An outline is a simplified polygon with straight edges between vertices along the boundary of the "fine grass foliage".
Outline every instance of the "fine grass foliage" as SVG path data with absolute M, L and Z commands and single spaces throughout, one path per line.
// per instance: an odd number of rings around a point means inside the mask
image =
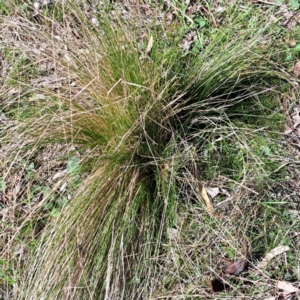
M 264 232 L 263 226 L 273 226 L 276 222 L 269 213 L 274 209 L 273 200 L 263 201 L 256 188 L 267 189 L 272 181 L 270 174 L 281 165 L 269 159 L 277 154 L 279 162 L 282 154 L 275 145 L 276 134 L 259 135 L 262 129 L 276 131 L 271 125 L 279 114 L 269 114 L 270 123 L 266 119 L 256 122 L 265 111 L 270 97 L 276 97 L 289 85 L 296 85 L 292 77 L 276 60 L 280 51 L 273 47 L 274 41 L 271 35 L 272 23 L 253 21 L 248 28 L 244 22 L 246 13 L 240 15 L 233 12 L 226 25 L 211 32 L 209 43 L 185 54 L 178 44 L 178 40 L 160 33 L 154 25 L 148 27 L 133 13 L 128 21 L 119 11 L 97 15 L 97 25 L 74 4 L 67 2 L 59 10 L 53 9 L 54 17 L 50 18 L 51 8 L 37 20 L 27 20 L 21 29 L 14 20 L 9 19 L 5 25 L 8 30 L 17 30 L 26 59 L 17 60 L 16 70 L 29 70 L 25 79 L 13 70 L 4 86 L 10 86 L 14 82 L 28 93 L 10 98 L 3 111 L 8 114 L 18 108 L 18 115 L 10 114 L 14 122 L 3 137 L 7 166 L 12 155 L 26 174 L 25 181 L 29 183 L 27 205 L 34 207 L 31 212 L 36 219 L 25 218 L 19 226 L 18 237 L 28 229 L 33 235 L 33 246 L 29 247 L 28 259 L 22 263 L 22 271 L 17 276 L 14 293 L 15 299 L 138 299 L 166 297 L 175 291 L 183 297 L 205 297 L 205 285 L 216 272 L 210 252 L 233 259 L 240 254 L 242 238 L 255 242 Z M 223 179 L 223 187 L 233 196 L 226 207 L 222 197 L 215 199 L 220 218 L 215 218 L 208 214 L 199 194 L 195 169 L 199 171 L 201 179 L 215 183 Z M 254 250 L 260 253 L 280 243 L 285 234 L 279 231 L 272 241 L 271 231 Z M 46 168 L 53 172 L 64 171 L 60 185 L 50 184 L 44 176 Z M 244 293 L 263 293 L 266 280 L 259 274 L 261 290 L 243 289 Z M 21 154 L 11 136 L 16 131 L 23 142 Z M 42 156 L 48 154 L 55 164 L 44 166 Z M 242 283 L 234 282 L 232 296 L 236 295 Z M 201 19 L 197 22 L 200 33 L 205 25 Z M 34 52 L 27 43 L 39 45 Z M 42 78 L 41 82 L 33 80 L 35 76 Z M 30 31 L 35 26 L 40 26 L 40 30 Z M 57 157 L 52 158 L 52 153 L 60 153 Z M 49 172 L 48 177 L 53 179 L 53 173 Z M 251 8 L 246 12 L 251 16 Z

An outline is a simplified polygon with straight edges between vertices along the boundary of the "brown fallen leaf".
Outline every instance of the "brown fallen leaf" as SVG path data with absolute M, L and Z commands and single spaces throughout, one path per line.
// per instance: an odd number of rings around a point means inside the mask
M 199 172 L 198 171 L 197 166 L 194 159 L 194 171 L 197 182 L 198 188 L 198 192 L 206 207 L 207 211 L 211 217 L 217 217 L 214 211 L 214 209 L 211 202 L 209 198 L 206 190 L 200 180 Z M 196 150 L 194 148 L 194 156 L 195 154 Z
M 225 279 L 227 277 L 230 275 L 238 275 L 242 272 L 243 272 L 245 267 L 247 263 L 247 258 L 249 255 L 249 247 L 248 243 L 245 239 L 243 243 L 244 244 L 244 248 L 242 252 L 243 257 L 237 261 L 235 262 L 230 261 L 222 259 L 222 260 L 226 265 L 226 269 L 222 272 L 215 278 L 211 281 L 210 285 L 213 292 L 220 292 L 228 288 L 229 288 L 229 286 Z
M 226 268 L 224 272 L 225 274 L 234 275 L 238 275 L 244 270 L 246 262 L 245 259 L 241 259 L 236 262 L 231 264 L 230 266 Z
M 244 248 L 243 249 L 242 253 L 243 257 L 236 262 L 233 263 L 225 269 L 225 274 L 238 275 L 243 271 L 247 262 L 247 258 L 249 255 L 249 246 L 247 240 L 244 240 L 243 243 Z

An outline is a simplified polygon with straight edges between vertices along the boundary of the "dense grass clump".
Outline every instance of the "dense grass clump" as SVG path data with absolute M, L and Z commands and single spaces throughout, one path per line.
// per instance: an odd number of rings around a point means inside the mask
M 193 231 L 193 204 L 198 203 L 202 220 L 205 224 L 201 242 L 206 243 L 206 234 L 216 232 L 226 224 L 209 215 L 199 193 L 199 178 L 214 179 L 220 174 L 228 176 L 228 183 L 239 183 L 252 193 L 256 186 L 249 179 L 255 178 L 258 182 L 272 171 L 270 166 L 265 170 L 261 151 L 253 152 L 252 145 L 256 148 L 255 127 L 245 130 L 237 125 L 236 115 L 243 103 L 256 105 L 262 98 L 280 93 L 274 86 L 293 84 L 291 76 L 277 65 L 278 49 L 272 48 L 271 25 L 263 21 L 254 27 L 244 29 L 242 19 L 231 17 L 227 24 L 213 33 L 209 44 L 196 54 L 184 54 L 173 36 L 160 34 L 158 28 L 144 24 L 132 14 L 129 21 L 116 14 L 103 13 L 94 24 L 74 5 L 67 3 L 60 11 L 66 13 L 50 20 L 47 16 L 39 16 L 38 25 L 29 20 L 26 26 L 17 29 L 27 58 L 35 68 L 33 72 L 20 77 L 11 76 L 9 84 L 18 84 L 26 96 L 19 98 L 17 108 L 11 100 L 4 107 L 4 112 L 10 115 L 14 123 L 6 132 L 18 132 L 24 143 L 27 159 L 44 168 L 39 156 L 59 147 L 61 165 L 68 160 L 64 179 L 68 184 L 71 196 L 59 206 L 57 198 L 62 199 L 63 189 L 53 186 L 43 194 L 33 210 L 34 214 L 44 213 L 43 223 L 36 231 L 37 243 L 31 252 L 16 295 L 17 299 L 143 299 L 156 293 L 158 284 L 154 277 L 164 279 L 162 256 L 166 253 L 161 241 L 168 241 L 168 229 L 182 227 L 183 232 Z M 246 222 L 235 222 L 245 228 L 234 238 L 232 233 L 235 229 L 226 229 L 223 237 L 231 241 L 245 236 L 251 226 Z M 58 86 L 41 85 L 30 88 L 35 75 L 47 77 L 51 82 L 59 82 Z M 28 40 L 37 45 L 46 44 L 42 51 L 32 51 L 26 44 Z M 53 65 L 45 74 L 39 70 L 44 60 Z M 254 214 L 258 209 L 260 199 L 252 206 L 245 206 Z M 6 27 L 14 31 L 16 24 L 13 20 L 7 21 Z M 229 150 L 236 154 L 237 161 L 229 155 L 226 159 L 222 156 Z M 7 133 L 3 140 L 9 145 L 14 145 Z M 217 174 L 218 161 L 222 161 L 224 169 Z M 30 31 L 31 26 L 42 26 L 40 31 Z M 7 147 L 6 155 L 10 155 L 14 146 Z M 189 217 L 179 210 L 184 206 Z M 259 166 L 255 170 L 248 167 L 253 164 Z M 239 198 L 236 205 L 245 205 Z M 50 204 L 52 214 L 47 213 Z M 28 218 L 21 225 L 27 224 Z

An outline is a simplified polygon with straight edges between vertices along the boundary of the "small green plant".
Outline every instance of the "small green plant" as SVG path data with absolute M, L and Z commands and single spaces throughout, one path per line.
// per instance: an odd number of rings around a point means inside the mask
M 290 0 L 288 4 L 289 4 L 290 8 L 293 10 L 298 10 L 300 6 L 300 4 L 298 0 Z
M 4 14 L 9 16 L 10 14 L 8 9 L 3 1 L 0 1 L 0 10 L 1 14 Z
M 11 285 L 15 283 L 15 281 L 13 278 L 12 272 L 11 268 L 7 262 L 7 261 L 0 259 L 0 289 L 3 284 L 7 284 Z
M 5 55 L 8 61 L 12 65 L 9 73 L 8 80 L 6 83 L 7 85 L 11 85 L 15 86 L 16 82 L 22 83 L 20 82 L 24 82 L 24 78 L 26 80 L 36 77 L 38 70 L 36 66 L 32 64 L 32 63 L 21 50 L 16 50 L 4 49 Z

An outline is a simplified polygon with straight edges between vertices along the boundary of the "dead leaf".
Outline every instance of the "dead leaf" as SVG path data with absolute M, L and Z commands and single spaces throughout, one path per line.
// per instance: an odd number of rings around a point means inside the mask
M 238 275 L 244 270 L 246 261 L 244 260 L 246 259 L 241 259 L 234 263 L 232 263 L 229 267 L 228 266 L 224 272 L 225 274 L 234 275 Z
M 207 193 L 212 197 L 210 198 L 212 198 L 216 197 L 220 192 L 220 190 L 217 186 L 216 188 L 206 188 Z
M 262 269 L 266 268 L 267 264 L 275 257 L 285 252 L 289 251 L 290 248 L 287 246 L 278 246 L 269 252 L 258 265 L 257 267 L 260 269 Z
M 275 297 L 270 297 L 263 300 L 273 300 L 278 299 L 287 300 L 292 299 L 293 294 L 298 293 L 300 292 L 300 290 L 292 285 L 293 284 L 283 281 L 277 281 L 276 285 L 277 291 L 277 296 Z
M 210 215 L 214 215 L 214 209 L 208 196 L 206 190 L 202 184 L 198 181 L 198 185 L 199 191 L 201 197 L 204 201 L 208 212 Z
M 283 292 L 292 293 L 299 293 L 300 291 L 299 289 L 295 287 L 290 283 L 283 281 L 278 281 L 276 287 L 279 289 L 285 291 Z
M 242 252 L 243 258 L 240 259 L 236 262 L 230 264 L 232 265 L 227 266 L 226 270 L 224 272 L 225 274 L 238 275 L 244 270 L 247 260 L 248 254 L 249 256 L 248 249 L 248 243 L 245 239 L 243 243 L 244 247 L 244 248 Z
M 298 77 L 299 77 L 300 73 L 300 61 L 298 61 L 294 66 L 293 71 L 295 76 Z
M 63 171 L 57 172 L 52 178 L 54 181 L 61 178 L 66 176 L 67 172 L 65 170 Z
M 200 178 L 196 163 L 195 164 L 195 159 L 194 162 L 194 169 L 195 175 L 197 182 L 198 188 L 198 192 L 200 196 L 204 202 L 206 206 L 207 210 L 207 211 L 211 216 L 216 217 L 215 212 L 214 214 L 214 209 L 208 196 L 206 190 L 200 180 Z M 195 154 L 195 150 L 194 148 L 194 152 Z
M 227 265 L 226 269 L 222 272 L 215 278 L 211 281 L 210 285 L 213 292 L 220 292 L 228 288 L 229 288 L 229 286 L 225 279 L 229 275 L 238 275 L 242 272 L 243 272 L 245 267 L 247 263 L 247 258 L 249 255 L 249 247 L 248 243 L 245 239 L 243 243 L 244 244 L 244 248 L 242 252 L 243 257 L 237 261 L 235 262 L 230 261 L 223 259 L 221 260 Z
M 148 43 L 147 47 L 145 51 L 145 54 L 148 54 L 151 50 L 153 46 L 153 36 L 151 35 L 149 40 Z

